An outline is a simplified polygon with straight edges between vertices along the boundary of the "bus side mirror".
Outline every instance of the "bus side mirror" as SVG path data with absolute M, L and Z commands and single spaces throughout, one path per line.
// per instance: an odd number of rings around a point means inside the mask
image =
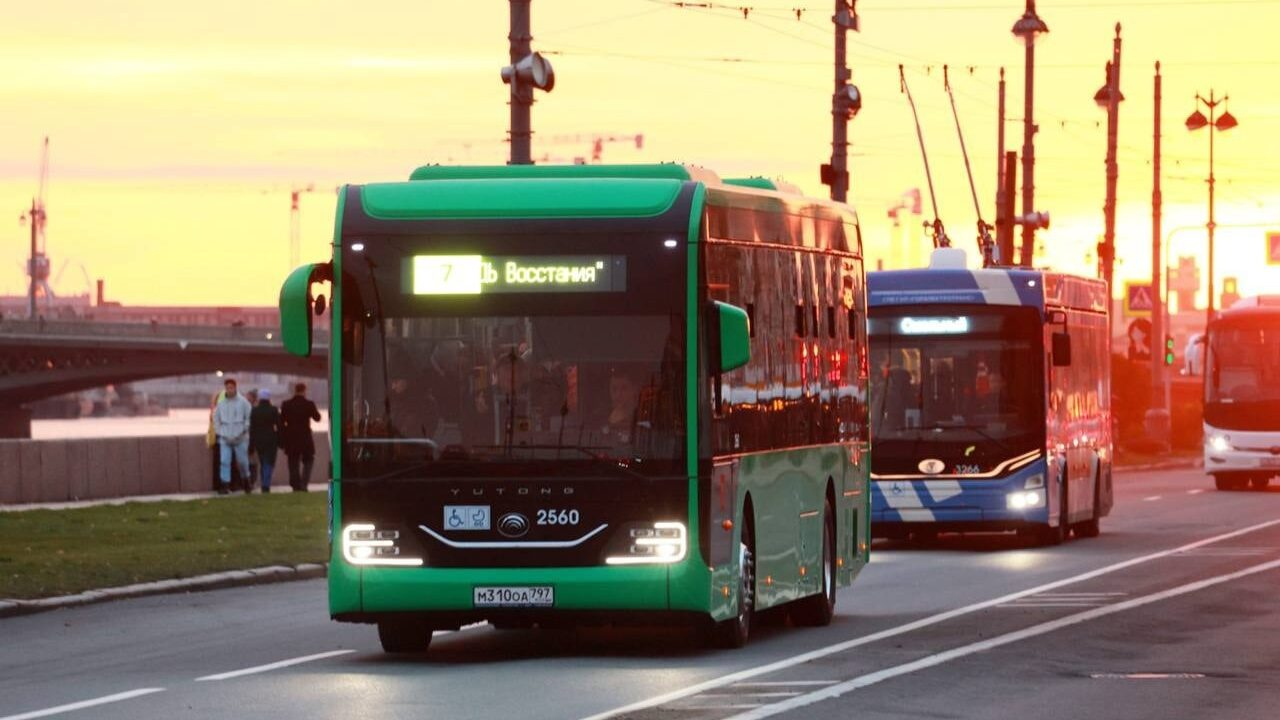
M 312 326 L 311 316 L 313 305 L 311 287 L 313 283 L 327 281 L 331 276 L 331 266 L 327 264 L 308 264 L 297 268 L 289 274 L 281 288 L 279 300 L 280 323 L 282 344 L 288 353 L 303 357 L 310 357 L 312 348 Z
M 1065 332 L 1054 332 L 1052 335 L 1052 354 L 1053 366 L 1058 367 L 1066 367 L 1071 365 L 1071 346 L 1070 335 Z
M 743 309 L 730 304 L 713 301 L 709 313 L 711 325 L 709 336 L 718 346 L 719 372 L 728 372 L 746 365 L 750 359 L 750 334 L 748 313 Z

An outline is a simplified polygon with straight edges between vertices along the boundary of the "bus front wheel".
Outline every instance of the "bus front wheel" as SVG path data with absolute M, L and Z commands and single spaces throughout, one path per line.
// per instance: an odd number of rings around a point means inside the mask
M 433 634 L 432 629 L 423 623 L 410 620 L 384 620 L 377 623 L 379 639 L 384 652 L 393 654 L 424 653 L 428 650 Z
M 709 639 L 714 646 L 730 649 L 742 648 L 746 643 L 750 634 L 755 606 L 755 565 L 754 542 L 749 525 L 744 530 L 744 535 L 740 541 L 738 611 L 736 617 L 711 625 Z

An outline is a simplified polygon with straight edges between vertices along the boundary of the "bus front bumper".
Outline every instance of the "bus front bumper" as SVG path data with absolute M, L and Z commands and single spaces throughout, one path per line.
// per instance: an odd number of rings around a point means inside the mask
M 872 536 L 885 536 L 927 526 L 936 530 L 1007 530 L 1048 524 L 1050 518 L 1048 497 L 1043 482 L 1043 469 L 1030 473 L 1020 472 L 1005 479 L 985 481 L 927 480 L 881 480 L 873 483 L 872 504 Z M 1028 480 L 1038 474 L 1041 478 L 1039 487 L 1028 487 Z
M 334 602 L 337 596 L 331 592 L 331 615 L 339 621 L 370 622 L 397 616 L 415 616 L 444 629 L 482 620 L 515 620 L 548 624 L 556 622 L 618 622 L 631 619 L 652 620 L 684 615 L 706 619 L 710 610 L 707 588 L 711 577 L 705 567 L 690 557 L 681 562 L 668 565 L 647 565 L 547 568 L 497 568 L 355 567 L 345 564 L 330 580 L 332 592 L 334 582 L 355 583 L 359 592 L 348 594 L 345 602 Z M 553 599 L 547 605 L 495 607 L 479 605 L 477 588 L 548 588 L 553 590 Z

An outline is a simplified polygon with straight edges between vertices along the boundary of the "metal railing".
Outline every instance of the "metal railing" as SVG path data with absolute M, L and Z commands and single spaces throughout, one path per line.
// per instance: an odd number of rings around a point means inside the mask
M 188 325 L 169 325 L 157 323 L 115 323 L 68 320 L 20 320 L 2 319 L 0 323 L 0 336 L 19 337 L 36 336 L 63 339 L 85 338 L 90 340 L 104 338 L 119 339 L 197 341 L 220 341 L 238 344 L 280 344 L 280 332 L 278 327 Z M 328 332 L 317 329 L 314 338 L 316 347 L 327 346 Z

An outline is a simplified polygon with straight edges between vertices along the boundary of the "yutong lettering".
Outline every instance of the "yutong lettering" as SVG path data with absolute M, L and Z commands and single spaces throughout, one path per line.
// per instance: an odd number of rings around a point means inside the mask
M 504 496 L 509 494 L 519 496 L 541 496 L 545 497 L 554 495 L 567 496 L 574 494 L 574 488 L 570 486 L 557 487 L 547 486 L 533 488 L 526 486 L 513 487 L 515 488 L 499 487 L 494 488 L 474 487 L 466 489 L 460 488 L 451 488 L 449 493 L 456 498 L 465 492 L 473 497 L 483 497 L 487 495 Z

